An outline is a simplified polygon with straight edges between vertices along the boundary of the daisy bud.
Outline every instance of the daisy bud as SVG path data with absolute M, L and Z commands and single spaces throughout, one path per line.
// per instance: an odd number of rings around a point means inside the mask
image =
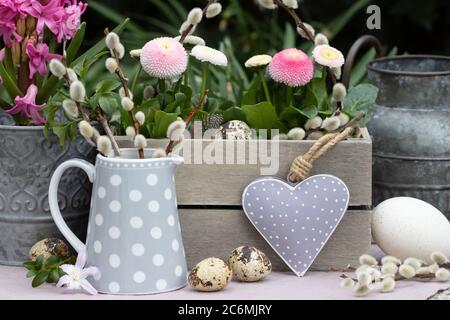
M 318 33 L 315 38 L 315 46 L 324 45 L 328 45 L 329 43 L 328 39 L 324 34 L 320 33 Z
M 407 279 L 411 279 L 412 278 L 416 275 L 416 271 L 415 270 L 411 265 L 404 264 L 400 266 L 399 270 L 399 274 L 403 277 Z
M 49 64 L 49 68 L 51 73 L 56 77 L 59 79 L 62 79 L 66 74 L 67 70 L 63 63 L 60 60 L 56 59 L 52 59 Z
M 332 97 L 336 100 L 334 101 L 342 102 L 346 96 L 347 95 L 347 91 L 345 86 L 341 83 L 336 83 L 333 88 L 333 90 Z
M 405 265 L 409 265 L 413 267 L 415 271 L 416 270 L 418 269 L 422 266 L 422 262 L 419 259 L 410 257 L 410 258 L 405 259 L 403 263 Z
M 119 59 L 123 59 L 125 55 L 125 51 L 126 51 L 124 46 L 122 45 L 124 44 L 119 43 L 117 47 L 114 50 L 114 51 L 117 55 Z
M 448 259 L 446 255 L 441 252 L 433 252 L 430 256 L 431 260 L 437 264 L 440 265 L 444 264 L 448 262 Z
M 354 280 L 350 278 L 345 278 L 341 280 L 340 285 L 341 287 L 346 288 L 353 288 L 355 284 Z
M 376 266 L 378 265 L 378 261 L 372 256 L 368 254 L 365 254 L 359 257 L 359 262 L 361 265 Z
M 139 134 L 138 136 L 137 134 L 134 140 L 134 146 L 139 149 L 143 149 L 147 147 L 147 141 L 145 137 L 143 135 Z
M 443 282 L 449 281 L 450 279 L 450 271 L 444 268 L 439 268 L 436 272 L 435 274 L 436 280 Z
M 304 139 L 306 135 L 305 131 L 301 128 L 293 128 L 295 129 L 291 129 L 288 133 L 288 139 L 291 140 L 302 140 Z
M 274 0 L 258 0 L 258 4 L 267 9 L 271 9 L 272 10 L 277 8 L 277 7 L 273 1 Z
M 322 119 L 318 116 L 308 120 L 305 125 L 305 129 L 307 130 L 316 129 L 320 128 L 322 124 Z
M 186 125 L 184 121 L 180 120 L 179 120 L 172 122 L 169 126 L 167 132 L 167 138 L 168 138 L 173 141 L 179 141 L 181 136 L 183 135 L 185 128 L 186 130 Z
M 269 55 L 257 55 L 248 59 L 245 63 L 245 67 L 248 68 L 253 69 L 257 69 L 265 67 L 272 61 L 272 57 Z
M 381 283 L 381 292 L 387 293 L 388 292 L 392 292 L 395 288 L 396 284 L 395 280 L 391 277 L 387 277 L 383 279 Z
M 143 91 L 143 96 L 144 100 L 147 100 L 153 98 L 155 94 L 155 90 L 153 86 L 146 86 Z
M 70 95 L 71 99 L 77 102 L 83 102 L 85 99 L 86 94 L 86 90 L 83 84 L 79 81 L 74 81 L 70 86 Z
M 365 296 L 369 294 L 371 290 L 368 286 L 359 284 L 356 284 L 353 289 L 355 296 L 361 297 Z
M 76 119 L 79 117 L 79 111 L 76 102 L 70 99 L 65 99 L 62 104 L 64 110 L 66 114 L 69 118 Z
M 360 285 L 364 285 L 367 286 L 372 283 L 372 276 L 367 272 L 362 272 L 357 275 L 358 282 Z
M 202 9 L 198 8 L 193 8 L 189 13 L 187 18 L 187 22 L 190 24 L 195 25 L 199 24 L 201 21 L 203 16 L 203 12 Z
M 311 25 L 307 23 L 303 23 L 305 27 L 308 31 L 312 37 L 315 37 L 315 30 Z M 301 37 L 305 39 L 309 39 L 308 35 L 307 34 L 302 28 L 298 27 L 297 28 L 297 32 Z
M 212 18 L 213 18 L 220 14 L 222 11 L 222 7 L 221 3 L 215 2 L 217 3 L 212 3 L 208 8 L 205 15 L 207 19 Z
M 167 157 L 167 155 L 165 151 L 166 150 L 159 148 L 161 149 L 156 149 L 153 154 L 153 158 L 163 158 Z
M 331 70 L 333 74 L 337 80 L 340 80 L 342 76 L 342 68 L 340 67 L 334 67 L 336 68 L 331 68 Z
M 294 9 L 298 9 L 298 1 L 296 0 L 282 0 L 283 4 L 289 8 Z
M 69 68 L 66 69 L 67 75 L 67 76 L 69 80 L 70 83 L 74 82 L 78 80 L 78 77 L 76 73 L 73 69 Z
M 140 58 L 142 50 L 141 49 L 137 49 L 135 50 L 131 50 L 130 52 L 130 56 L 133 58 Z
M 134 139 L 136 135 L 136 131 L 134 127 L 130 126 L 126 128 L 126 134 L 127 138 L 131 141 L 134 141 Z
M 141 111 L 140 111 L 136 113 L 135 116 L 136 119 L 141 126 L 145 123 L 145 114 Z
M 134 102 L 128 97 L 124 97 L 121 99 L 121 103 L 122 107 L 124 110 L 129 112 L 129 111 L 133 110 L 134 106 Z
M 112 145 L 110 139 L 106 136 L 100 136 L 97 140 L 97 150 L 102 154 L 105 156 L 108 156 L 112 154 Z
M 386 256 L 382 258 L 382 261 L 381 259 L 383 265 L 389 262 L 391 262 L 397 265 L 397 266 L 402 264 L 402 261 L 399 259 L 393 256 Z
M 439 265 L 435 263 L 436 264 L 433 264 L 428 267 L 430 271 L 430 273 L 434 273 L 439 269 Z
M 112 74 L 114 74 L 118 68 L 118 64 L 115 58 L 111 58 L 111 57 L 106 59 L 105 64 L 106 69 Z
M 113 50 L 117 48 L 120 44 L 120 40 L 119 36 L 115 33 L 113 32 L 109 32 L 111 33 L 108 33 L 105 39 L 105 42 L 108 49 Z
M 385 265 L 384 263 L 381 269 L 382 274 L 387 275 L 385 274 L 394 275 L 396 274 L 398 270 L 398 266 L 395 263 L 391 262 L 387 262 Z
M 322 128 L 323 129 L 324 129 L 327 131 L 334 131 L 336 130 L 341 126 L 339 118 L 336 116 L 332 116 L 334 117 L 327 118 L 323 121 Z
M 340 126 L 345 126 L 350 121 L 350 117 L 346 114 L 342 112 L 341 112 L 338 117 L 340 122 Z
M 319 132 L 314 132 L 308 135 L 307 139 L 305 140 L 318 140 L 324 136 L 324 134 L 323 133 L 318 131 Z
M 94 129 L 90 124 L 90 123 L 84 120 L 81 120 L 78 125 L 79 131 L 82 136 L 88 140 L 90 140 L 94 135 Z

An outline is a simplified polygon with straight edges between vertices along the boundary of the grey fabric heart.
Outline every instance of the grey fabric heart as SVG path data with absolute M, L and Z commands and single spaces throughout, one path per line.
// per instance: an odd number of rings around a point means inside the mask
M 347 211 L 349 200 L 349 190 L 343 181 L 336 177 L 329 175 L 318 175 L 309 178 L 294 187 L 279 179 L 273 178 L 260 178 L 249 184 L 243 192 L 242 203 L 246 215 L 258 231 L 297 276 L 303 276 L 308 270 L 333 233 Z

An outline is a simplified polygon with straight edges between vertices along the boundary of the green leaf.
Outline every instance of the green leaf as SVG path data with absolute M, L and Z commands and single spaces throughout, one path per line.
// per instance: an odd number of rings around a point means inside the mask
M 49 269 L 53 268 L 59 264 L 61 260 L 61 257 L 57 255 L 56 256 L 52 256 L 47 259 L 45 263 L 45 267 Z
M 77 134 L 77 127 L 78 121 L 73 121 L 66 124 L 52 126 L 52 132 L 59 138 L 60 146 L 63 147 L 65 143 L 66 139 L 72 141 L 76 138 Z
M 259 101 L 257 101 L 258 91 L 259 90 L 261 85 L 261 81 L 260 77 L 255 77 L 252 81 L 248 90 L 244 92 L 242 99 L 242 105 L 250 105 L 255 104 Z
M 317 107 L 313 106 L 311 106 L 307 107 L 298 109 L 296 108 L 298 111 L 300 113 L 309 119 L 311 119 L 317 116 L 318 115 L 318 111 Z
M 32 270 L 36 268 L 36 262 L 34 261 L 27 261 L 23 263 L 23 266 L 28 270 Z
M 175 121 L 177 120 L 178 116 L 176 113 L 167 113 L 163 111 L 159 110 L 155 112 L 155 121 L 154 126 L 152 132 L 152 137 L 157 139 L 161 138 L 165 138 L 167 135 L 167 130 L 170 124 Z
M 84 40 L 86 28 L 86 23 L 84 22 L 79 26 L 78 30 L 69 45 L 66 52 L 67 52 L 67 64 L 70 65 L 71 63 L 75 58 Z
M 112 21 L 116 23 L 119 23 L 124 20 L 125 16 L 124 16 L 118 12 L 112 9 L 111 10 L 111 6 L 98 2 L 99 1 L 90 0 L 89 3 L 90 8 L 91 8 Z M 140 33 L 144 32 L 144 30 L 136 24 L 132 22 L 129 22 L 127 29 L 128 29 L 133 32 Z
M 326 77 L 320 78 L 315 78 L 307 85 L 306 92 L 306 97 L 303 103 L 304 106 L 315 106 L 322 110 L 324 106 L 327 106 L 328 95 L 326 83 Z M 300 106 L 295 106 L 298 107 Z
M 117 80 L 111 79 L 107 79 L 102 81 L 97 84 L 95 89 L 96 93 L 100 93 L 101 94 L 105 93 L 109 93 L 117 89 L 121 86 L 121 83 Z
M 36 269 L 38 269 L 38 270 L 42 268 L 43 267 L 45 258 L 44 255 L 39 255 L 36 260 L 35 263 Z
M 5 89 L 12 100 L 14 100 L 17 96 L 22 97 L 23 95 L 16 83 L 12 75 L 8 73 L 3 63 L 4 62 L 0 62 L 0 75 L 3 80 L 3 84 L 2 85 Z
M 164 111 L 167 113 L 173 113 L 179 107 L 184 103 L 187 101 L 186 97 L 184 93 L 179 92 L 174 95 L 175 100 L 164 108 Z
M 264 102 L 254 105 L 246 105 L 242 107 L 247 119 L 248 124 L 255 129 L 279 129 L 284 132 L 286 129 L 283 123 L 279 120 L 274 106 L 268 102 Z
M 98 96 L 98 104 L 100 107 L 106 114 L 111 115 L 119 108 L 119 104 L 116 95 L 111 93 L 105 93 Z
M 360 123 L 363 127 L 367 123 L 370 118 L 372 108 L 376 101 L 378 95 L 379 89 L 371 84 L 361 84 L 354 87 L 349 90 L 347 95 L 344 101 L 344 112 L 348 114 L 353 117 L 359 113 L 364 112 L 366 116 Z
M 50 271 L 48 278 L 46 281 L 49 283 L 56 283 L 58 282 L 60 278 L 59 267 Z
M 227 122 L 233 120 L 240 120 L 246 122 L 247 122 L 246 114 L 244 112 L 241 108 L 237 107 L 230 107 L 232 108 L 228 108 L 223 114 L 224 120 L 224 122 Z
M 38 271 L 33 269 L 34 270 L 29 270 L 26 275 L 27 278 L 31 278 L 36 276 L 38 273 Z
M 38 287 L 47 281 L 49 274 L 49 272 L 45 271 L 43 272 L 39 272 L 34 278 L 32 282 L 32 287 L 34 288 Z
M 80 77 L 85 78 L 88 73 L 90 69 L 98 60 L 104 56 L 109 54 L 109 52 L 107 51 L 102 51 L 89 60 L 85 59 L 77 71 L 79 71 Z
M 285 28 L 283 43 L 283 48 L 286 49 L 291 48 L 295 48 L 296 46 L 296 42 L 297 34 L 294 30 L 291 23 L 287 22 Z

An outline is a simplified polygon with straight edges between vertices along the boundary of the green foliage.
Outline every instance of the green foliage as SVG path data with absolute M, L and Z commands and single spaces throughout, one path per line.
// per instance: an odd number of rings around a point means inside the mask
M 64 273 L 60 268 L 60 266 L 66 264 L 70 264 L 74 265 L 76 261 L 76 257 L 74 256 L 67 258 L 58 255 L 56 256 L 52 256 L 47 259 L 46 260 L 42 254 L 34 261 L 26 261 L 23 265 L 28 271 L 26 275 L 28 279 L 29 278 L 33 278 L 32 283 L 32 287 L 36 288 L 40 286 L 45 283 L 56 284 Z
M 353 117 L 359 113 L 364 112 L 366 116 L 360 123 L 361 125 L 365 125 L 370 117 L 371 110 L 376 100 L 378 93 L 378 88 L 372 85 L 368 84 L 361 84 L 350 89 L 344 101 L 344 112 Z

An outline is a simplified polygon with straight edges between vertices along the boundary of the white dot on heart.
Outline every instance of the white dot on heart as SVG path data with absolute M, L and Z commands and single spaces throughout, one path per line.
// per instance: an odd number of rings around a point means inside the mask
M 148 175 L 146 180 L 148 185 L 153 186 L 155 186 L 158 182 L 158 178 L 155 174 L 151 174 L 149 175 Z
M 137 229 L 141 228 L 143 225 L 143 220 L 139 217 L 135 216 L 130 219 L 130 224 L 132 228 Z
M 118 268 L 120 266 L 121 262 L 120 258 L 117 254 L 114 254 L 110 255 L 109 259 L 109 263 L 112 268 Z
M 111 185 L 115 186 L 119 186 L 122 182 L 122 178 L 118 175 L 114 175 L 110 177 L 110 181 Z
M 138 190 L 132 190 L 129 195 L 130 200 L 134 202 L 139 202 L 142 198 L 142 193 Z
M 162 266 L 164 263 L 164 259 L 163 255 L 159 254 L 155 254 L 157 255 L 154 255 L 152 261 L 155 266 Z
M 121 203 L 119 201 L 115 200 L 114 200 L 110 202 L 109 207 L 112 212 L 116 213 L 120 211 L 121 209 Z
M 106 194 L 106 189 L 103 187 L 99 187 L 97 191 L 97 194 L 100 199 L 101 199 L 105 198 Z
M 151 234 L 152 238 L 156 239 L 160 239 L 162 236 L 162 231 L 159 227 L 155 227 L 151 229 Z

